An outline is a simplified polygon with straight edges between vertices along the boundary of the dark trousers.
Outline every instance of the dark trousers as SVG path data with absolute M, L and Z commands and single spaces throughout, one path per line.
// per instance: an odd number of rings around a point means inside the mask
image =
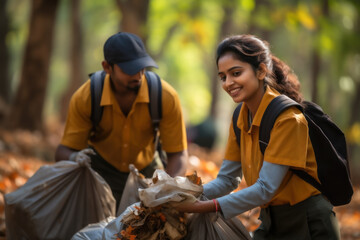
M 91 155 L 91 165 L 92 169 L 96 171 L 99 175 L 103 177 L 110 187 L 112 191 L 114 197 L 116 201 L 116 211 L 117 211 L 121 198 L 123 191 L 124 190 L 129 173 L 127 172 L 122 172 L 117 169 L 112 165 L 105 160 L 94 150 L 96 153 L 96 155 Z M 154 171 L 159 168 L 156 161 L 154 161 L 149 165 L 140 171 L 146 178 L 152 178 Z
M 309 198 L 299 203 L 292 206 L 288 205 L 275 206 L 271 206 L 267 208 L 261 209 L 260 216 L 262 223 L 254 233 L 254 239 L 257 240 L 269 239 L 284 240 L 336 240 L 340 239 L 340 233 L 338 223 L 334 212 L 333 211 L 333 206 L 322 195 L 318 195 Z

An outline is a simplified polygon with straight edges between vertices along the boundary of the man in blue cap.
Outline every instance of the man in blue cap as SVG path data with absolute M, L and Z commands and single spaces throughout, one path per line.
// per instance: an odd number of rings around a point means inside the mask
M 74 94 L 70 102 L 64 134 L 55 154 L 55 161 L 66 160 L 83 161 L 89 163 L 91 157 L 91 167 L 101 175 L 110 186 L 118 206 L 129 172 L 129 164 L 134 164 L 137 169 L 147 177 L 152 177 L 152 174 L 157 167 L 157 163 L 154 159 L 154 132 L 149 109 L 150 100 L 147 81 L 144 72 L 147 67 L 158 67 L 154 60 L 149 56 L 140 38 L 133 34 L 124 32 L 120 32 L 109 37 L 104 45 L 104 60 L 101 65 L 106 73 L 100 102 L 103 112 L 95 135 L 91 134 L 93 126 L 91 119 L 91 99 L 90 80 L 83 84 Z M 187 156 L 187 143 L 185 126 L 179 98 L 175 90 L 165 81 L 161 80 L 162 89 L 161 93 L 162 97 L 161 105 L 162 117 L 159 127 L 162 146 L 167 155 L 167 165 L 165 170 L 172 176 L 185 175 Z

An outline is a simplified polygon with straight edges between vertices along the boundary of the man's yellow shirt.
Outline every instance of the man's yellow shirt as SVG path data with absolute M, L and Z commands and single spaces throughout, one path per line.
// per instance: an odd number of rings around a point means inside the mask
M 128 165 L 133 164 L 140 170 L 146 167 L 152 162 L 154 154 L 154 136 L 153 127 L 149 111 L 149 98 L 147 81 L 144 76 L 137 96 L 128 115 L 125 116 L 118 105 L 111 87 L 109 75 L 107 74 L 104 81 L 104 85 L 100 105 L 104 107 L 102 118 L 97 128 L 97 135 L 90 139 L 90 134 L 93 126 L 90 119 L 91 109 L 90 79 L 74 93 L 70 102 L 64 133 L 61 144 L 70 148 L 78 150 L 84 149 L 90 145 L 107 161 L 119 170 L 123 172 L 129 172 Z M 161 79 L 162 87 L 162 118 L 160 122 L 160 136 L 162 143 L 163 150 L 167 152 L 179 152 L 187 149 L 186 131 L 180 101 L 176 91 L 165 81 Z

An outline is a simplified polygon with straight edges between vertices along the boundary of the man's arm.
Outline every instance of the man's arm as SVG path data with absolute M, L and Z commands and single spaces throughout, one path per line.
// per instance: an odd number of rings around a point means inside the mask
M 184 176 L 186 171 L 186 166 L 188 155 L 187 149 L 183 151 L 172 153 L 167 153 L 167 161 L 168 161 L 166 169 L 165 169 L 168 174 L 173 177 L 178 176 Z
M 55 161 L 57 162 L 63 160 L 69 160 L 71 154 L 78 151 L 79 150 L 72 149 L 61 144 L 59 144 L 56 150 L 55 155 Z

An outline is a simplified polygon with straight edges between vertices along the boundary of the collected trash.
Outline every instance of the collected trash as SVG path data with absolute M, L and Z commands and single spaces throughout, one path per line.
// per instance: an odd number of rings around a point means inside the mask
M 89 224 L 93 223 L 97 223 L 111 216 L 115 216 L 115 201 L 110 188 L 103 178 L 86 165 L 70 161 L 61 161 L 49 166 L 43 166 L 21 187 L 15 191 L 5 195 L 5 207 L 6 235 L 8 239 L 61 239 L 68 240 L 78 231 Z
M 122 240 L 133 240 L 137 239 L 150 240 L 176 240 L 183 239 L 187 232 L 185 218 L 183 213 L 180 213 L 173 208 L 167 208 L 161 207 L 149 208 L 144 206 L 140 203 L 135 203 L 129 207 L 117 218 L 108 224 L 104 229 L 102 239 L 111 239 L 111 237 Z
M 195 201 L 203 191 L 201 180 L 196 174 L 184 177 L 179 176 L 172 178 L 163 170 L 155 170 L 155 172 L 151 181 L 147 183 L 148 187 L 138 189 L 140 202 L 135 203 L 126 209 L 121 215 L 106 226 L 103 233 L 103 239 L 109 239 L 114 236 L 118 239 L 122 240 L 139 239 L 156 240 L 160 239 L 165 240 L 176 240 L 183 239 L 186 235 L 187 231 L 186 222 L 186 215 L 177 211 L 175 208 L 171 207 L 173 203 L 178 203 L 182 201 Z
M 173 178 L 168 175 L 164 170 L 157 169 L 154 173 L 152 181 L 147 188 L 139 189 L 139 197 L 142 203 L 147 207 L 154 207 L 158 206 L 162 204 L 166 204 L 175 205 L 181 202 L 195 202 L 200 195 L 202 194 L 203 190 L 201 179 L 197 176 L 196 172 L 192 175 L 187 176 L 185 177 L 177 176 Z
M 84 239 L 99 240 L 117 239 L 122 240 L 210 240 L 214 239 L 227 240 L 247 240 L 251 239 L 249 234 L 239 219 L 235 218 L 226 221 L 219 213 L 193 214 L 180 213 L 172 206 L 187 202 L 194 202 L 200 199 L 206 200 L 202 195 L 203 189 L 201 178 L 197 176 L 196 172 L 185 177 L 171 177 L 163 170 L 156 170 L 152 179 L 147 179 L 142 176 L 138 172 L 134 166 L 130 166 L 130 173 L 125 188 L 123 196 L 120 203 L 121 208 L 130 203 L 125 210 L 114 219 L 105 225 L 104 222 L 94 225 L 89 225 L 73 236 L 72 240 L 80 240 Z
M 130 172 L 123 192 L 122 197 L 119 204 L 116 216 L 118 216 L 125 211 L 127 207 L 131 206 L 132 204 L 140 201 L 139 194 L 139 189 L 143 189 L 149 187 L 150 183 L 151 185 L 152 179 L 150 178 L 145 178 L 132 163 L 131 165 L 130 163 L 129 168 Z

